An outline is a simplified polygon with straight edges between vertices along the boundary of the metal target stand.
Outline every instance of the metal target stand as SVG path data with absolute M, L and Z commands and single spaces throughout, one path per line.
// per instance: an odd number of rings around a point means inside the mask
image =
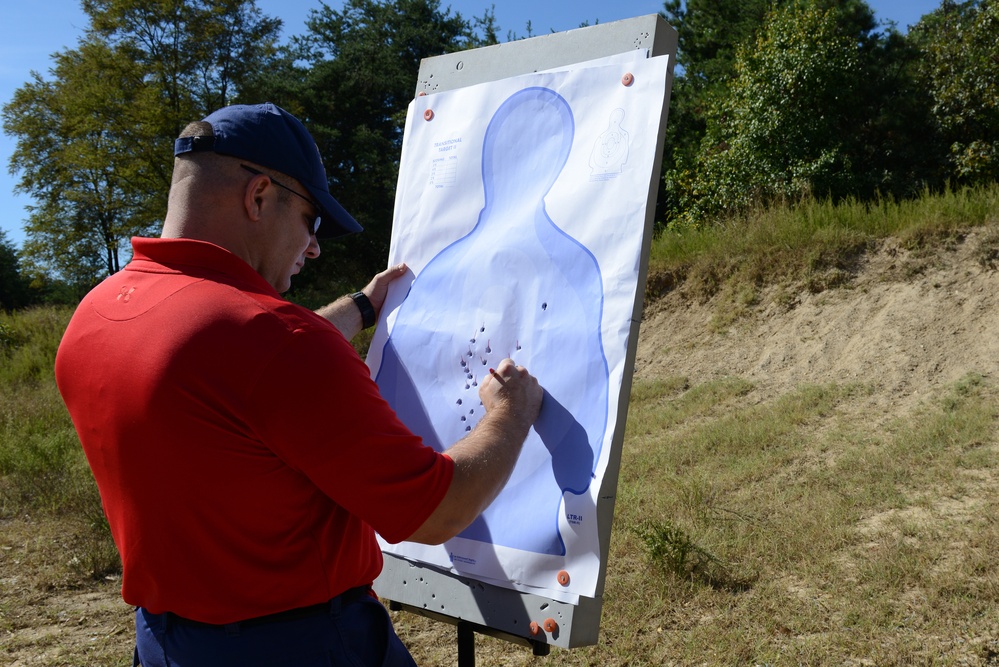
M 456 626 L 458 667 L 475 667 L 475 634 L 490 636 L 530 648 L 535 656 L 547 656 L 552 646 L 570 648 L 597 644 L 610 533 L 628 402 L 623 401 L 607 467 L 599 493 L 597 516 L 600 533 L 600 571 L 595 598 L 581 597 L 572 604 L 483 582 L 384 552 L 384 569 L 374 585 L 392 611 L 405 611 Z M 678 33 L 657 14 L 639 17 L 424 59 L 419 71 L 416 95 L 428 95 L 482 83 L 575 64 L 639 50 L 651 57 L 670 55 L 666 97 L 668 102 Z M 637 292 L 622 392 L 628 396 L 634 364 L 643 295 L 641 288 Z M 646 226 L 651 228 L 657 190 L 653 184 L 649 192 Z M 664 104 L 657 145 L 661 156 L 668 107 Z M 648 261 L 646 252 L 639 273 L 639 285 L 644 285 Z

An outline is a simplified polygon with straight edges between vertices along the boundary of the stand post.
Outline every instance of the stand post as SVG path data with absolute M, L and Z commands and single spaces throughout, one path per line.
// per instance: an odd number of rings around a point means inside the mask
M 472 624 L 460 621 L 457 624 L 458 658 L 458 667 L 475 667 L 475 641 L 474 628 Z

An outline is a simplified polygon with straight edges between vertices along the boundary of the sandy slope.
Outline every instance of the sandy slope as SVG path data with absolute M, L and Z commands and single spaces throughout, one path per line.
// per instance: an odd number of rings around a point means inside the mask
M 801 292 L 786 306 L 767 305 L 749 321 L 743 321 L 720 333 L 711 330 L 712 305 L 691 306 L 680 288 L 648 307 L 641 327 L 635 377 L 686 376 L 693 383 L 733 374 L 751 380 L 765 397 L 780 394 L 797 385 L 859 382 L 877 387 L 872 397 L 887 413 L 896 408 L 909 408 L 941 387 L 972 373 L 994 376 L 999 370 L 999 274 L 989 261 L 990 230 L 973 232 L 959 241 L 925 256 L 903 250 L 891 240 L 865 258 L 857 275 L 849 286 L 815 294 Z

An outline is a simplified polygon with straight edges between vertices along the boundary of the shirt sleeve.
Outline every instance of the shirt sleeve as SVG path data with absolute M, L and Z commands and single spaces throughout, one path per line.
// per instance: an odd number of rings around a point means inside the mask
M 400 421 L 371 378 L 368 367 L 339 332 L 332 328 L 297 330 L 262 368 L 262 374 L 251 394 L 252 424 L 265 446 L 344 509 L 367 522 L 386 540 L 393 543 L 405 540 L 422 525 L 443 499 L 453 476 L 454 465 L 451 459 L 427 446 Z

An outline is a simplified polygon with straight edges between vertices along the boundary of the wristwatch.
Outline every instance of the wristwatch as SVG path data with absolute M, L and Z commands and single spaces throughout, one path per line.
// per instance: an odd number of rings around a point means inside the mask
M 368 297 L 362 292 L 356 292 L 349 295 L 359 309 L 362 319 L 362 328 L 366 329 L 375 325 L 377 320 L 377 316 L 374 308 Z

